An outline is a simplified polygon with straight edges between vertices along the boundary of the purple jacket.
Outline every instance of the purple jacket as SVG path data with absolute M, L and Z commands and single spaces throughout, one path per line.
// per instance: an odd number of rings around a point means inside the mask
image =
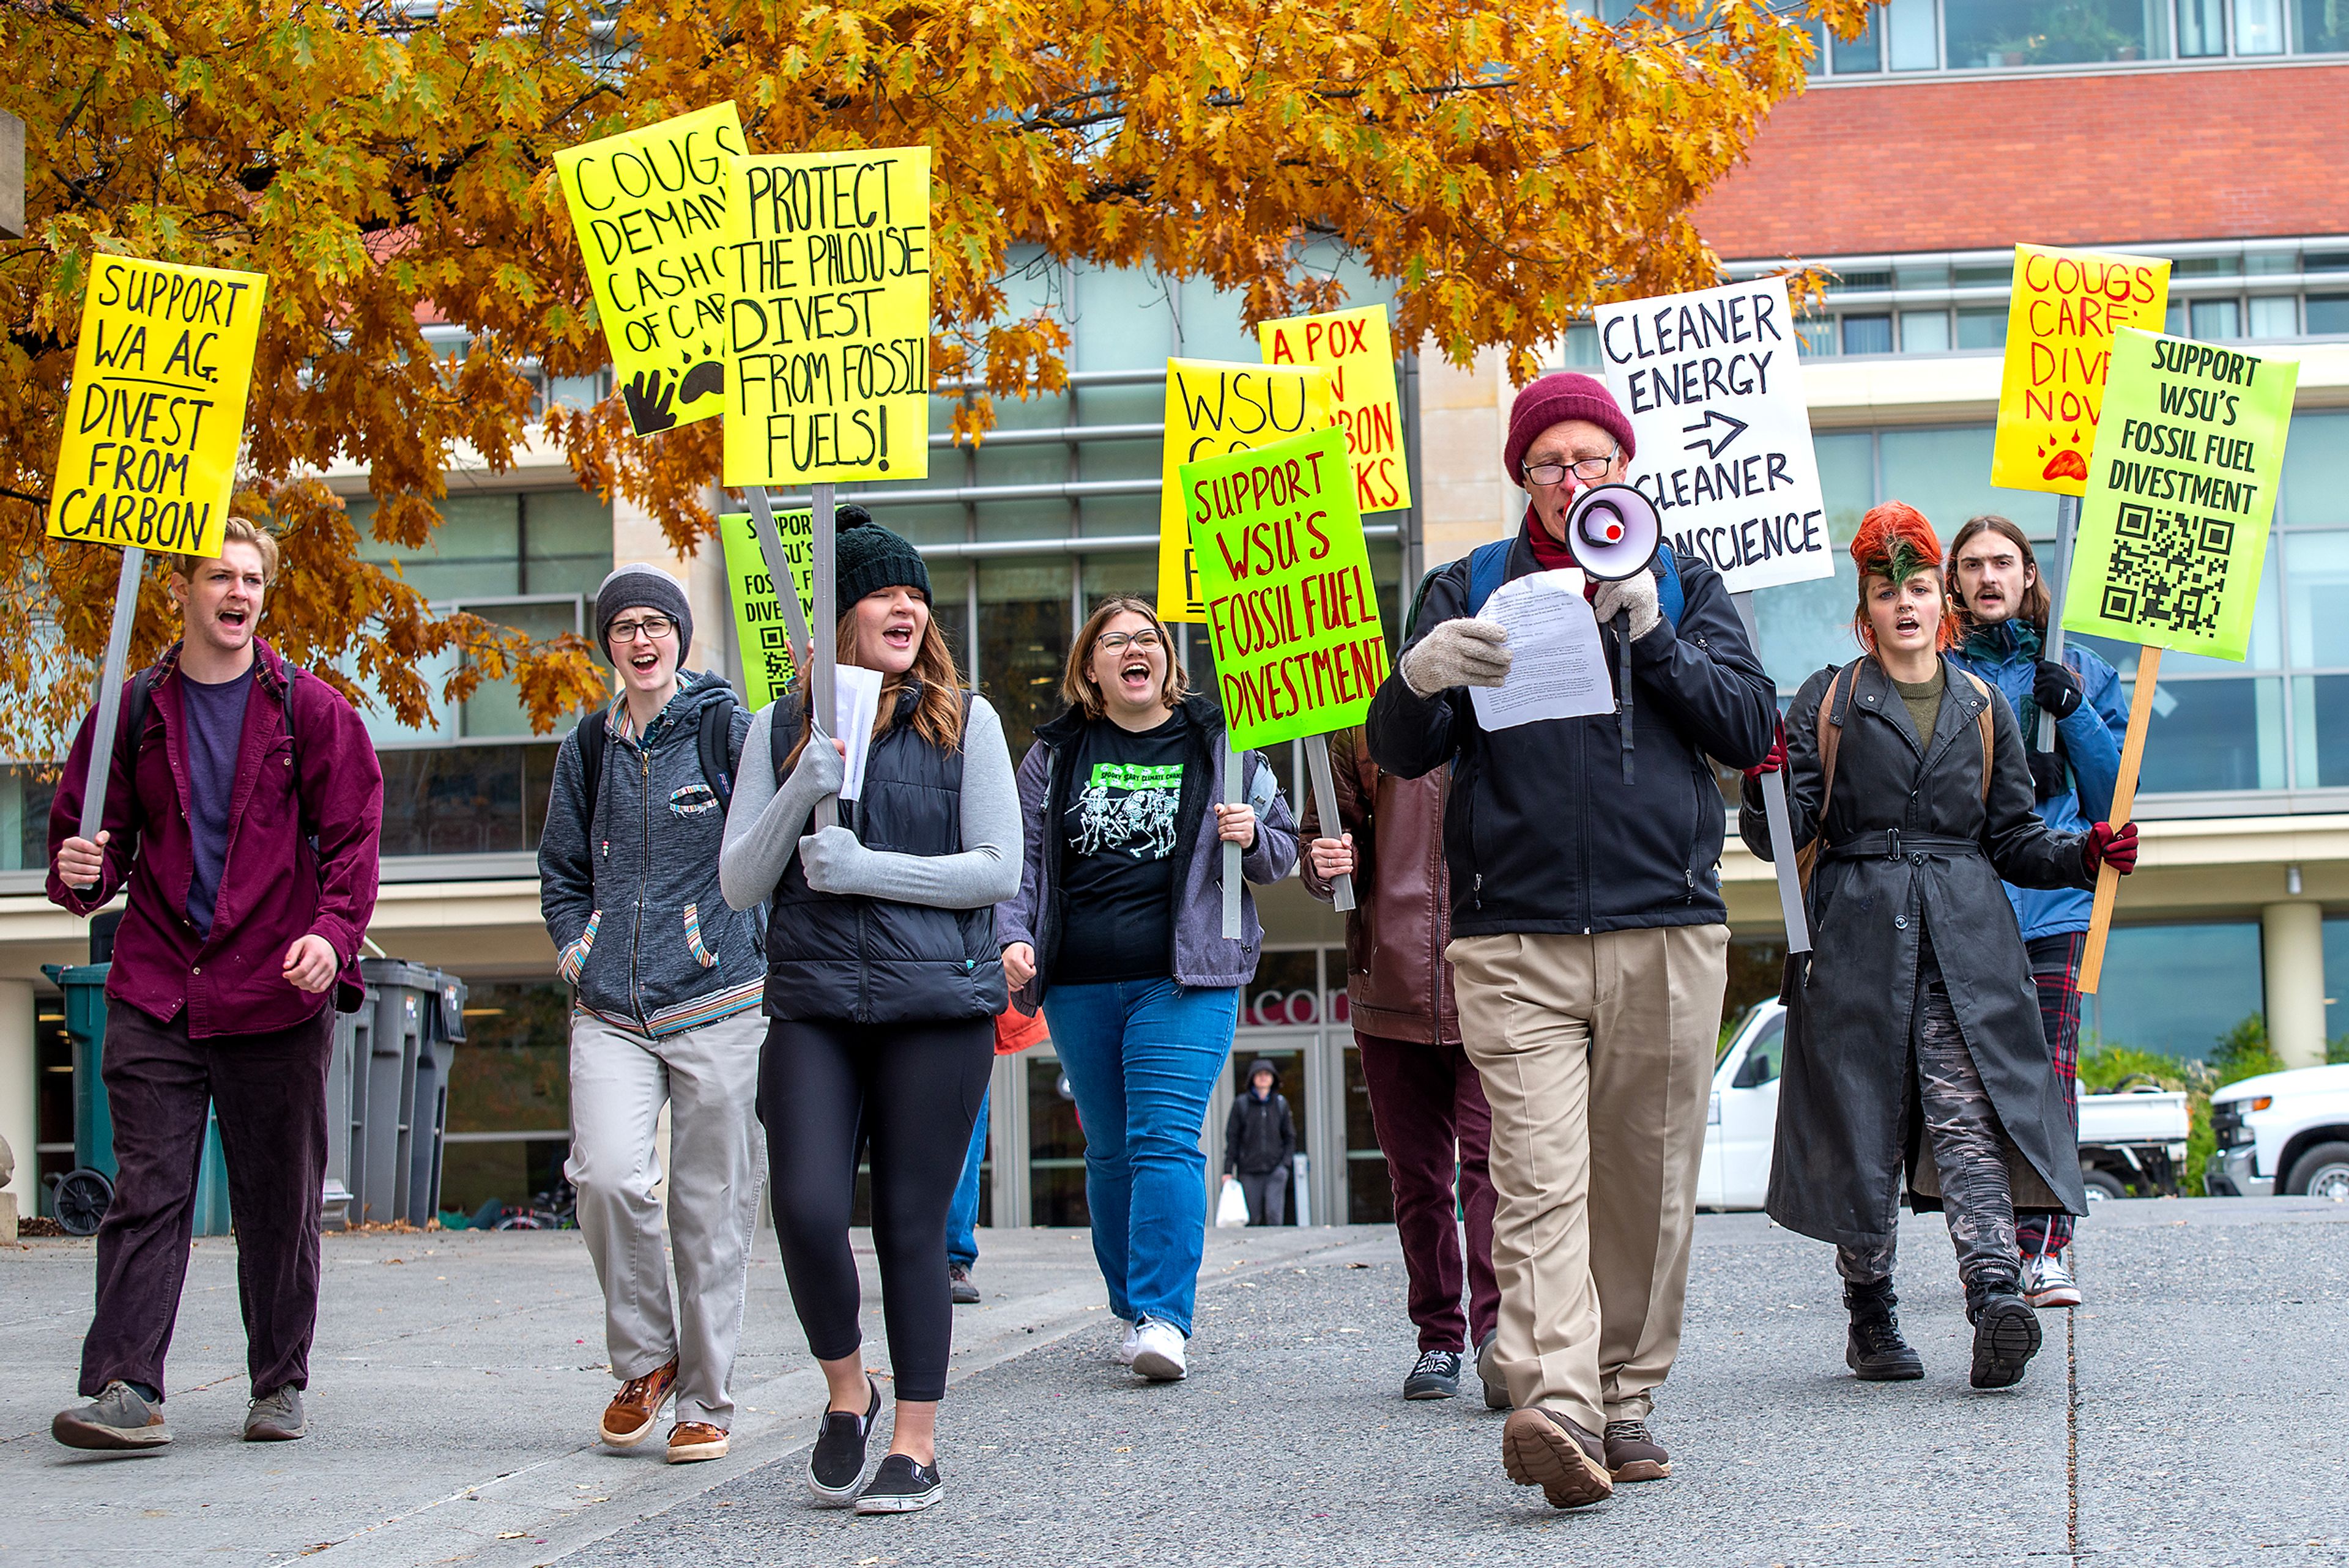
M 118 737 L 106 799 L 104 830 L 109 834 L 100 885 L 88 898 L 64 885 L 55 871 L 57 851 L 78 829 L 88 774 L 93 715 L 83 721 L 67 758 L 50 813 L 48 897 L 77 915 L 88 916 L 129 883 L 128 908 L 117 934 L 107 995 L 167 1024 L 185 1010 L 191 1038 L 266 1033 L 314 1017 L 326 999 L 295 988 L 282 975 L 285 954 L 305 934 L 323 936 L 342 964 L 336 996 L 357 1006 L 357 956 L 378 895 L 383 789 L 379 765 L 364 727 L 347 701 L 320 679 L 302 677 L 294 687 L 301 794 L 308 799 L 318 842 L 315 856 L 304 835 L 293 765 L 296 748 L 285 723 L 285 665 L 266 642 L 256 640 L 255 683 L 246 711 L 229 822 L 229 841 L 211 935 L 200 938 L 184 908 L 195 862 L 187 810 L 189 776 L 176 644 L 160 657 L 145 735 L 130 767 L 128 738 Z

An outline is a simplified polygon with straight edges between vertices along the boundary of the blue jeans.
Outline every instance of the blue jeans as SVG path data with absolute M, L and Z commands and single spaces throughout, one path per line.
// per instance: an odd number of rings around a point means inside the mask
M 983 1094 L 961 1175 L 948 1212 L 947 1236 L 948 1263 L 968 1269 L 974 1265 L 978 1255 L 975 1232 L 978 1213 L 979 1173 L 988 1138 L 988 1098 Z
M 1238 988 L 1185 988 L 1164 980 L 1053 985 L 1043 1006 L 1054 1047 L 1070 1083 L 1087 1140 L 1087 1195 L 1094 1249 L 1115 1315 L 1130 1323 L 1146 1319 L 1171 1325 L 1189 1336 L 1206 1219 L 1206 1166 L 1199 1140 L 1212 1086 L 1228 1060 L 1237 1016 Z

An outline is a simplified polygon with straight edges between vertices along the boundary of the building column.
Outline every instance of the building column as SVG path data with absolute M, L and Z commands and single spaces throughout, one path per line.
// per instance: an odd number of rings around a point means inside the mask
M 2325 1061 L 2324 963 L 2322 906 L 2311 902 L 2286 902 L 2265 905 L 2261 913 L 2266 1022 L 2271 1047 L 2287 1068 L 2318 1066 Z
M 1509 535 L 1521 517 L 1524 500 L 1502 471 L 1501 459 L 1507 424 L 1506 410 L 1516 395 L 1507 379 L 1506 353 L 1496 349 L 1482 350 L 1466 368 L 1453 365 L 1431 346 L 1418 355 L 1419 469 L 1412 476 L 1420 518 L 1423 571 L 1464 555 L 1479 544 Z
M 14 1159 L 14 1172 L 6 1185 L 6 1193 L 14 1196 L 16 1215 L 28 1216 L 38 1212 L 39 1169 L 37 1126 L 36 1002 L 33 985 L 29 980 L 0 979 L 0 1133 Z M 0 1222 L 0 1239 L 14 1239 L 14 1215 Z M 0 1208 L 5 1208 L 6 1198 L 0 1195 Z

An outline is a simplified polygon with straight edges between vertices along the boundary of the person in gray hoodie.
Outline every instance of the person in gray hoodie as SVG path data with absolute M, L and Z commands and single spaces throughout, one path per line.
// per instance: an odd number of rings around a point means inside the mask
M 610 1369 L 622 1385 L 598 1423 L 601 1440 L 617 1449 L 636 1445 L 653 1431 L 665 1400 L 676 1396 L 667 1458 L 674 1464 L 724 1456 L 733 1407 L 728 1386 L 741 1326 L 750 1243 L 765 1163 L 764 1137 L 752 1112 L 763 1027 L 764 961 L 753 918 L 729 908 L 719 884 L 726 801 L 750 722 L 724 676 L 679 670 L 693 634 L 691 611 L 678 583 L 653 566 L 631 563 L 607 576 L 595 598 L 598 641 L 621 676 L 621 695 L 567 736 L 558 753 L 540 849 L 543 914 L 573 998 L 570 1066 L 573 1142 L 565 1173 L 577 1190 L 576 1212 L 604 1292 Z M 665 1177 L 678 1285 L 673 1307 L 658 1186 Z M 665 1102 L 672 1114 L 667 1170 L 656 1149 L 656 1123 Z

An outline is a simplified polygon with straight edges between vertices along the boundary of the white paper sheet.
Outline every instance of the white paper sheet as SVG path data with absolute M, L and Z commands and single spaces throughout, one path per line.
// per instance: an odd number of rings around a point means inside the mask
M 844 778 L 839 799 L 851 801 L 860 799 L 884 677 L 881 672 L 850 665 L 835 665 L 835 735 L 846 742 Z
M 1615 702 L 1594 614 L 1583 597 L 1584 573 L 1572 568 L 1536 573 L 1509 582 L 1494 593 L 1478 614 L 1508 630 L 1513 663 L 1503 686 L 1472 688 L 1470 693 L 1478 721 L 1488 732 L 1541 720 L 1614 712 Z

